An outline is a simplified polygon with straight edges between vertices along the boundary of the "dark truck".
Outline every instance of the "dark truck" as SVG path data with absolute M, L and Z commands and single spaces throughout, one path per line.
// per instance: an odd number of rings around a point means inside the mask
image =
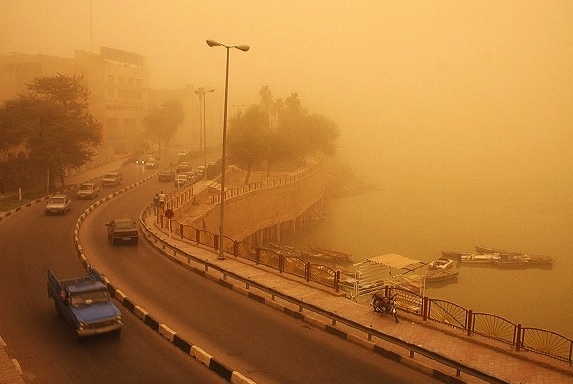
M 121 313 L 112 300 L 106 286 L 98 272 L 90 268 L 88 276 L 64 279 L 58 279 L 52 271 L 48 268 L 48 297 L 53 298 L 57 311 L 63 315 L 71 326 L 74 337 L 77 340 L 87 336 L 111 332 L 115 335 L 119 335 L 123 324 Z

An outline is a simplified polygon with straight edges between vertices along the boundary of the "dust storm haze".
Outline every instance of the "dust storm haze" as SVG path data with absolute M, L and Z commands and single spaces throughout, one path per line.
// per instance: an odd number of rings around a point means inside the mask
M 573 1 L 469 1 L 447 0 L 417 1 L 174 1 L 59 0 L 55 1 L 1 0 L 0 55 L 14 52 L 72 57 L 75 49 L 98 52 L 101 45 L 145 55 L 150 74 L 151 88 L 178 88 L 186 85 L 214 87 L 217 107 L 208 112 L 216 133 L 221 121 L 226 51 L 206 46 L 205 39 L 213 39 L 229 45 L 246 44 L 252 48 L 247 52 L 231 51 L 229 106 L 257 104 L 261 86 L 268 85 L 276 98 L 284 98 L 295 92 L 311 113 L 319 113 L 335 121 L 341 131 L 338 153 L 353 164 L 353 170 L 363 177 L 390 185 L 431 185 L 445 189 L 479 189 L 488 184 L 501 188 L 567 191 L 572 188 L 573 56 Z

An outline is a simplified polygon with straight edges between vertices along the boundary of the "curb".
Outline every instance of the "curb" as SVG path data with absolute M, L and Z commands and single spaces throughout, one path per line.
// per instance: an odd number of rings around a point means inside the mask
M 106 277 L 101 275 L 112 297 L 119 301 L 123 307 L 133 314 L 150 328 L 179 349 L 207 367 L 221 377 L 233 384 L 256 384 L 256 383 L 212 356 L 196 345 L 178 336 L 177 332 L 149 314 L 144 308 L 131 301 L 127 295 L 112 285 Z M 125 187 L 93 203 L 78 219 L 74 232 L 74 241 L 80 261 L 85 269 L 92 268 L 88 262 L 87 258 L 79 241 L 79 230 L 82 222 L 93 210 L 103 203 L 155 177 L 156 173 L 135 183 Z
M 147 240 L 160 252 L 174 262 L 216 283 L 281 312 L 298 320 L 301 320 L 311 326 L 348 341 L 384 357 L 406 366 L 421 373 L 446 383 L 457 384 L 466 384 L 464 380 L 428 366 L 409 357 L 386 349 L 376 344 L 358 336 L 343 331 L 335 326 L 315 318 L 289 308 L 272 300 L 252 292 L 240 285 L 234 285 L 224 278 L 220 278 L 202 269 L 181 262 L 163 249 L 155 246 L 155 243 L 146 236 Z M 146 227 L 149 233 L 153 233 L 150 229 Z

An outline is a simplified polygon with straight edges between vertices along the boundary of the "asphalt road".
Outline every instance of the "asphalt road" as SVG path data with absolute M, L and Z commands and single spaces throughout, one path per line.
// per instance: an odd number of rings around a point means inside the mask
M 113 246 L 107 242 L 105 223 L 115 217 L 135 217 L 159 190 L 173 189 L 173 183 L 160 183 L 155 178 L 105 203 L 90 214 L 82 226 L 80 238 L 89 261 L 109 278 L 113 284 L 157 318 L 179 332 L 183 337 L 253 380 L 262 383 L 430 383 L 437 381 L 350 343 L 323 332 L 190 272 L 160 256 L 147 242 L 141 240 L 138 246 Z M 3 245 L 0 274 L 0 333 L 21 365 L 27 382 L 50 383 L 177 383 L 190 382 L 213 383 L 225 381 L 154 333 L 133 315 L 124 310 L 124 329 L 119 339 L 105 336 L 93 338 L 79 344 L 74 341 L 64 320 L 58 317 L 46 292 L 46 268 L 51 268 L 62 278 L 86 273 L 77 258 L 71 235 L 77 218 L 91 202 L 74 200 L 71 213 L 66 216 L 44 216 L 42 203 L 24 210 L 8 220 L 0 222 L 0 241 Z M 124 186 L 151 172 L 130 165 L 124 172 Z M 111 189 L 102 189 L 101 197 Z
M 172 184 L 161 183 L 154 179 L 126 192 L 94 210 L 81 225 L 80 240 L 88 260 L 107 276 L 113 284 L 136 303 L 140 304 L 156 318 L 175 330 L 184 338 L 253 380 L 262 383 L 431 383 L 432 379 L 378 356 L 371 352 L 316 329 L 246 297 L 225 288 L 189 271 L 159 255 L 151 245 L 142 240 L 139 245 L 112 246 L 105 236 L 105 223 L 115 217 L 137 217 L 143 208 L 157 191 L 173 189 Z
M 48 299 L 46 286 L 47 268 L 51 268 L 61 277 L 71 277 L 85 274 L 73 245 L 73 229 L 78 217 L 92 202 L 78 201 L 74 198 L 71 212 L 64 216 L 45 216 L 43 203 L 22 210 L 8 219 L 0 221 L 0 304 L 0 334 L 23 369 L 23 378 L 30 383 L 54 384 L 79 383 L 178 383 L 189 382 L 221 383 L 225 381 L 172 346 L 128 312 L 120 308 L 124 315 L 124 328 L 119 339 L 104 334 L 76 344 L 65 320 L 57 315 L 52 300 Z M 132 180 L 136 175 L 130 175 L 125 182 Z

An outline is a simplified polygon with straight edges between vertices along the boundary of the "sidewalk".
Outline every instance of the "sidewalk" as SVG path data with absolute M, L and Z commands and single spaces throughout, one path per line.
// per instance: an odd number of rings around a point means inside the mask
M 280 274 L 272 269 L 241 259 L 230 256 L 223 260 L 218 259 L 218 253 L 186 241 L 177 240 L 175 235 L 171 237 L 157 227 L 153 217 L 148 217 L 145 224 L 155 235 L 186 253 L 265 286 L 337 314 L 355 322 L 381 331 L 463 363 L 475 369 L 510 383 L 552 384 L 573 383 L 573 368 L 566 363 L 529 352 L 514 352 L 504 344 L 478 336 L 466 336 L 462 331 L 432 322 L 423 322 L 420 317 L 404 313 L 399 313 L 400 321 L 397 325 L 391 317 L 383 318 L 372 311 L 368 305 L 360 304 L 338 294 L 295 278 Z M 411 361 L 406 350 L 378 340 L 377 345 L 403 356 L 401 362 L 423 371 L 436 371 L 455 377 L 455 370 L 418 355 Z M 347 334 L 346 338 L 368 348 L 373 349 L 372 343 L 367 340 L 364 334 L 338 323 L 334 327 L 328 319 L 317 320 L 312 324 L 322 328 L 340 327 L 342 332 Z M 479 379 L 462 373 L 459 379 L 468 383 L 482 383 Z M 271 299 L 263 301 L 275 307 L 281 307 Z M 236 291 L 245 291 L 244 287 L 237 282 Z M 225 280 L 227 284 L 233 285 L 232 280 Z M 305 312 L 305 320 L 309 316 L 309 312 Z M 213 268 L 209 273 L 217 273 Z M 214 277 L 222 280 L 222 275 Z M 293 312 L 299 312 L 296 307 Z

